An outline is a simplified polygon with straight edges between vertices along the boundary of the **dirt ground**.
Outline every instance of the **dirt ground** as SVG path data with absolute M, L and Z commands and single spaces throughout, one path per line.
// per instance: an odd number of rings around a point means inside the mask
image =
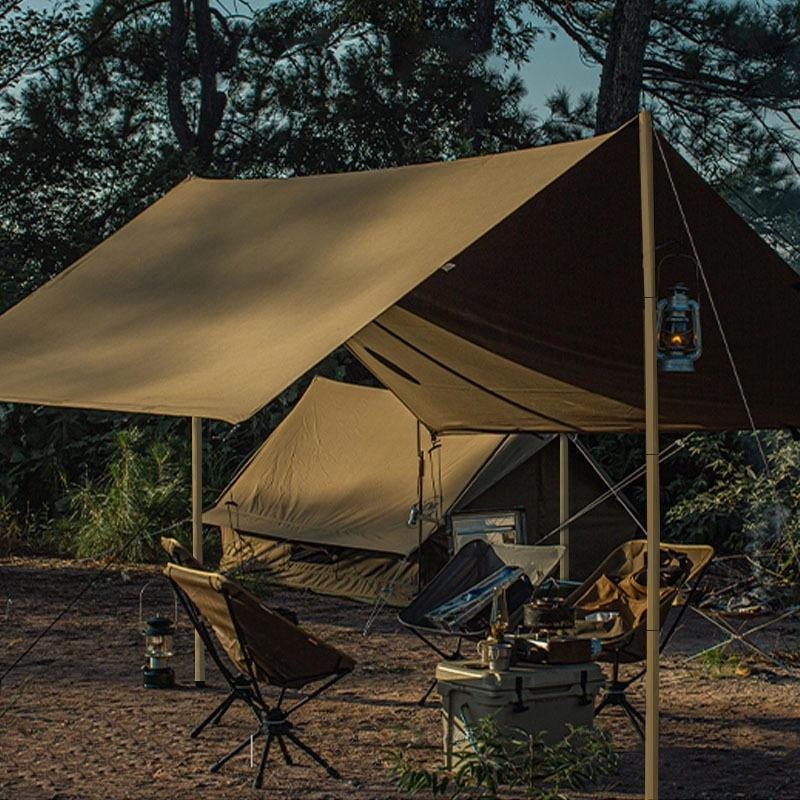
M 140 668 L 143 641 L 138 629 L 138 593 L 146 581 L 158 578 L 156 568 L 120 567 L 102 577 L 3 684 L 0 693 L 0 799 L 9 800 L 113 800 L 166 797 L 175 800 L 289 798 L 369 800 L 397 795 L 386 769 L 391 752 L 410 747 L 416 757 L 434 765 L 440 757 L 440 714 L 436 698 L 422 709 L 415 703 L 431 678 L 437 657 L 395 622 L 393 611 L 384 610 L 368 638 L 360 633 L 371 609 L 362 605 L 296 592 L 275 592 L 270 601 L 296 609 L 302 623 L 354 656 L 359 664 L 355 672 L 300 713 L 301 732 L 343 775 L 342 781 L 330 780 L 304 758 L 291 767 L 272 759 L 262 792 L 250 788 L 254 772 L 246 751 L 213 776 L 206 767 L 250 732 L 252 721 L 243 705 L 230 712 L 221 723 L 193 741 L 188 732 L 224 695 L 222 680 L 211 667 L 206 690 L 192 688 L 192 634 L 185 616 L 179 624 L 175 665 L 181 688 L 154 692 L 142 689 Z M 747 677 L 717 677 L 707 665 L 685 663 L 685 655 L 716 639 L 714 629 L 692 614 L 673 640 L 662 671 L 662 797 L 668 800 L 711 798 L 800 798 L 800 710 L 797 680 L 767 669 Z M 0 560 L 0 665 L 4 669 L 34 636 L 97 571 L 96 566 L 46 560 Z M 597 720 L 611 731 L 621 759 L 620 772 L 587 798 L 633 798 L 641 795 L 643 754 L 634 734 L 615 709 Z M 800 625 L 784 625 L 766 641 L 772 646 L 793 654 L 800 650 Z M 156 583 L 144 595 L 151 611 L 167 590 Z M 642 704 L 641 684 L 632 697 Z

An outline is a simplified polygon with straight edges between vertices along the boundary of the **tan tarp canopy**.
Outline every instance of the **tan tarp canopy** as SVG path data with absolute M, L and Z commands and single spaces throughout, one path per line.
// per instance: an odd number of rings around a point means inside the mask
M 614 133 L 583 141 L 471 159 L 368 172 L 275 180 L 187 180 L 67 270 L 0 318 L 0 398 L 8 401 L 244 420 L 348 338 L 353 351 L 433 430 L 639 430 L 642 426 L 642 287 L 637 124 L 628 124 Z M 665 151 L 758 426 L 799 425 L 800 307 L 796 276 L 666 143 Z M 704 353 L 695 375 L 663 375 L 659 387 L 663 428 L 747 428 L 748 422 L 721 340 L 693 264 L 684 257 L 692 251 L 656 146 L 655 199 L 660 293 L 677 280 L 686 280 L 703 305 Z
M 495 156 L 385 170 L 287 179 L 257 180 L 186 180 L 68 269 L 0 317 L 0 396 L 5 401 L 215 418 L 236 422 L 246 419 L 406 293 L 606 140 L 602 138 Z
M 353 338 L 348 344 L 361 361 L 431 428 L 440 432 L 465 430 L 616 431 L 643 429 L 642 291 L 639 180 L 635 159 L 639 129 L 630 124 L 454 259 L 451 271 L 436 273 Z M 796 426 L 800 417 L 800 282 L 797 276 L 670 147 L 662 144 L 757 427 Z M 659 291 L 663 297 L 677 281 L 685 281 L 702 305 L 703 354 L 694 374 L 661 374 L 658 381 L 661 429 L 736 429 L 750 426 L 720 333 L 691 254 L 692 250 L 657 147 L 655 161 L 656 229 Z
M 221 569 L 259 571 L 270 582 L 369 602 L 380 596 L 394 605 L 405 605 L 417 592 L 420 570 L 424 584 L 446 563 L 448 549 L 443 516 L 424 525 L 424 546 L 418 551 L 418 531 L 405 525 L 410 507 L 417 502 L 417 419 L 387 390 L 315 378 L 302 398 L 227 487 L 214 507 L 203 515 L 204 523 L 220 526 L 222 534 Z M 559 520 L 559 447 L 551 436 L 478 434 L 447 437 L 432 451 L 430 435 L 422 429 L 425 462 L 424 504 L 429 511 L 442 515 L 451 510 L 501 510 L 524 507 L 530 541 L 551 532 Z M 578 580 L 591 572 L 601 556 L 635 534 L 635 523 L 615 499 L 610 499 L 571 525 L 571 569 Z M 572 508 L 576 511 L 604 492 L 605 486 L 576 450 L 570 460 Z M 557 534 L 547 544 L 558 544 Z

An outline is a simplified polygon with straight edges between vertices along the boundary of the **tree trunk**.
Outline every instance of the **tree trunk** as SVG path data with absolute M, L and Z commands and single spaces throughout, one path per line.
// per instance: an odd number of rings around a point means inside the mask
M 496 12 L 495 0 L 475 0 L 475 7 L 473 23 L 471 27 L 469 39 L 470 52 L 476 60 L 485 56 L 491 51 Z M 467 124 L 473 152 L 477 154 L 481 152 L 483 141 L 483 131 L 486 126 L 488 110 L 488 98 L 486 94 L 486 88 L 476 74 L 473 78 L 474 82 L 472 93 L 470 115 Z
M 228 27 L 223 17 L 211 7 L 209 0 L 170 0 L 170 32 L 167 56 L 167 97 L 170 122 L 181 152 L 193 172 L 204 175 L 213 161 L 215 140 L 222 121 L 227 102 L 227 95 L 218 89 L 218 74 L 223 63 L 236 58 L 240 37 Z M 200 87 L 196 131 L 192 128 L 184 94 L 186 50 L 189 45 L 190 23 L 193 11 L 194 29 Z M 223 27 L 223 35 L 218 35 L 211 20 L 214 15 Z
M 211 12 L 208 0 L 194 0 L 195 27 L 200 73 L 200 105 L 197 135 L 197 157 L 199 170 L 205 171 L 212 161 L 214 149 L 214 141 L 222 120 L 227 101 L 227 95 L 218 89 L 217 78 L 222 48 L 214 30 L 211 18 Z
M 601 134 L 616 128 L 637 114 L 639 110 L 644 56 L 653 10 L 654 0 L 616 0 L 612 16 L 608 43 L 602 71 L 597 104 L 596 133 Z
M 188 121 L 188 117 L 183 98 L 183 74 L 184 54 L 189 32 L 189 9 L 184 4 L 184 0 L 170 0 L 170 32 L 168 45 L 166 74 L 168 107 L 170 123 L 179 145 L 182 154 L 186 155 L 192 151 L 195 140 Z

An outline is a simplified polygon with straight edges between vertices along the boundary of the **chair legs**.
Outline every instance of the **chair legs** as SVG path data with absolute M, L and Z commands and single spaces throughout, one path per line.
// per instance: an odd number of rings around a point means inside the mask
M 265 769 L 268 758 L 271 743 L 275 735 L 270 731 L 267 735 L 264 747 L 261 756 L 258 769 L 254 783 L 254 788 L 261 788 Z
M 458 638 L 456 649 L 450 653 L 444 652 L 426 637 L 418 631 L 412 628 L 412 632 L 424 643 L 433 650 L 445 661 L 451 661 L 460 660 L 462 657 L 461 649 L 463 641 L 462 637 Z M 428 698 L 436 686 L 437 680 L 434 678 L 422 696 L 417 702 L 420 707 L 424 707 Z
M 265 742 L 262 750 L 254 783 L 254 788 L 261 788 L 268 761 L 272 742 L 276 741 L 286 764 L 291 766 L 293 762 L 286 743 L 291 743 L 307 755 L 316 763 L 324 769 L 329 776 L 336 779 L 341 777 L 337 770 L 330 765 L 326 760 L 298 737 L 286 715 L 282 710 L 275 708 L 268 711 L 262 719 L 261 724 L 255 731 L 210 767 L 212 773 L 218 772 L 227 762 L 245 749 L 250 743 L 260 737 L 265 735 Z
M 594 716 L 598 716 L 607 706 L 615 705 L 621 707 L 633 726 L 641 740 L 644 741 L 644 716 L 630 703 L 625 694 L 625 690 L 628 684 L 617 683 L 616 686 L 613 682 L 610 687 L 606 689 L 602 699 L 595 709 Z
M 191 738 L 197 738 L 200 734 L 209 724 L 218 725 L 224 715 L 233 703 L 238 699 L 244 702 L 258 715 L 254 707 L 254 701 L 250 680 L 239 678 L 231 684 L 231 688 L 229 693 L 220 703 L 190 734 Z
M 304 752 L 326 771 L 329 776 L 335 779 L 340 779 L 340 774 L 319 754 L 301 740 L 293 732 L 287 732 L 286 737 L 295 745 Z
M 293 765 L 293 761 L 290 756 L 288 750 L 284 741 L 282 737 L 278 737 L 278 744 L 281 750 L 284 759 L 286 764 L 290 766 Z
M 190 734 L 190 738 L 197 738 L 204 729 L 210 724 L 217 725 L 228 709 L 237 698 L 236 692 L 232 690 L 226 697 Z
M 210 772 L 215 773 L 219 771 L 228 761 L 237 755 L 248 746 L 249 743 L 262 735 L 263 731 L 259 729 L 245 739 L 210 767 Z
M 614 661 L 612 668 L 612 677 L 609 686 L 605 689 L 601 700 L 594 710 L 595 718 L 608 706 L 619 706 L 628 718 L 642 742 L 644 739 L 644 716 L 631 704 L 626 695 L 626 691 L 635 680 L 623 681 L 619 679 L 619 661 Z

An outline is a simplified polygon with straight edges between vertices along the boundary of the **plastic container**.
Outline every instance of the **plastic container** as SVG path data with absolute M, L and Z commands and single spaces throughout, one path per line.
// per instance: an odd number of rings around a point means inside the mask
M 448 769 L 453 767 L 453 754 L 470 748 L 471 728 L 480 718 L 491 716 L 495 718 L 501 731 L 523 730 L 529 732 L 544 732 L 547 744 L 555 743 L 567 734 L 567 725 L 593 727 L 593 713 L 595 697 L 606 681 L 600 667 L 594 662 L 563 665 L 534 665 L 516 666 L 501 672 L 492 672 L 476 661 L 444 661 L 436 669 L 437 689 L 441 698 L 445 765 Z

